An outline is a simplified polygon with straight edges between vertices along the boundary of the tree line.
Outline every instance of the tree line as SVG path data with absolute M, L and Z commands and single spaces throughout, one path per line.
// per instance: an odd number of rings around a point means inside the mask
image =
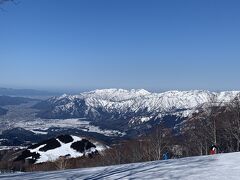
M 216 98 L 214 98 L 207 104 L 205 106 L 202 110 L 191 117 L 187 121 L 184 125 L 183 129 L 184 133 L 183 138 L 183 145 L 187 156 L 198 155 L 207 155 L 209 152 L 209 147 L 213 144 L 218 147 L 218 152 L 222 153 L 233 152 L 238 152 L 240 149 L 240 95 L 237 95 L 232 101 L 227 103 L 223 102 L 218 102 Z

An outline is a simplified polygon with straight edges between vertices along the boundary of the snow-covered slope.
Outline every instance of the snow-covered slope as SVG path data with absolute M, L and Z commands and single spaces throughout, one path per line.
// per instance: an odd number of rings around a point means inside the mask
M 73 158 L 80 157 L 84 155 L 92 155 L 102 151 L 107 147 L 97 142 L 93 143 L 86 139 L 75 136 L 67 135 L 62 135 L 55 138 L 50 139 L 37 144 L 33 145 L 23 152 L 16 160 L 16 161 L 29 160 L 32 162 L 36 163 L 40 163 L 50 161 L 54 161 L 61 157 L 66 157 Z
M 127 164 L 115 166 L 104 167 L 90 168 L 49 172 L 30 173 L 8 174 L 0 175 L 0 179 L 5 180 L 9 179 L 13 180 L 22 179 L 28 180 L 33 179 L 37 180 L 44 179 L 53 180 L 76 179 L 112 179 L 149 179 L 180 180 L 203 180 L 207 179 L 222 180 L 238 180 L 240 176 L 240 153 L 231 153 L 227 154 L 221 154 L 209 156 L 203 156 L 186 158 L 169 160 L 165 161 L 158 161 L 141 163 L 131 164 Z
M 160 119 L 168 115 L 175 116 L 182 118 L 190 116 L 196 109 L 213 100 L 217 102 L 230 102 L 240 91 L 230 91 L 217 93 L 215 92 L 196 90 L 188 91 L 169 91 L 161 93 L 151 93 L 143 89 L 137 90 L 109 89 L 102 89 L 89 92 L 85 92 L 78 95 L 63 95 L 59 97 L 54 97 L 46 101 L 45 104 L 48 108 L 42 108 L 44 104 L 37 106 L 39 107 L 45 110 L 39 115 L 45 118 L 86 118 L 92 121 L 96 121 L 100 122 L 104 121 L 117 122 L 124 122 L 120 125 L 126 127 L 126 125 L 131 126 L 142 124 L 152 120 Z
M 103 106 L 107 109 L 111 109 L 118 108 L 125 109 L 129 107 L 141 107 L 142 108 L 147 107 L 153 110 L 155 106 L 158 109 L 163 109 L 168 110 L 173 108 L 192 108 L 209 101 L 214 98 L 218 101 L 229 101 L 235 97 L 240 91 L 228 91 L 216 93 L 217 92 L 203 91 L 199 90 L 185 91 L 169 91 L 161 93 L 151 93 L 143 89 L 137 90 L 132 89 L 131 91 L 120 89 L 101 89 L 103 90 L 98 90 L 87 92 L 82 93 L 79 95 L 67 95 L 65 94 L 61 96 L 50 99 L 51 102 L 63 101 L 71 103 L 73 101 L 77 99 L 82 99 L 86 100 L 88 106 L 95 107 L 99 106 Z

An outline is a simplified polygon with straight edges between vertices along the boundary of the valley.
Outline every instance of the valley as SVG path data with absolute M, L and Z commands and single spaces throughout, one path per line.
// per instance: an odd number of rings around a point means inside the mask
M 65 95 L 52 97 L 46 100 L 42 99 L 25 99 L 20 104 L 18 101 L 10 105 L 6 104 L 1 107 L 7 110 L 6 114 L 0 116 L 0 137 L 2 146 L 13 145 L 26 145 L 26 142 L 36 143 L 38 138 L 43 139 L 46 137 L 53 137 L 62 134 L 70 134 L 82 136 L 88 136 L 105 142 L 111 144 L 121 140 L 134 138 L 150 132 L 157 125 L 162 124 L 166 127 L 174 130 L 177 134 L 181 133 L 182 124 L 195 113 L 208 108 L 208 104 L 213 102 L 218 105 L 223 105 L 233 100 L 239 93 L 238 91 L 217 92 L 203 91 L 198 90 L 190 91 L 171 91 L 160 93 L 151 93 L 142 89 L 137 90 L 111 89 L 102 89 L 93 91 L 81 93 L 77 95 Z M 24 139 L 24 135 L 20 140 L 18 135 L 23 133 L 33 134 L 33 138 Z M 16 144 L 13 142 L 19 142 Z

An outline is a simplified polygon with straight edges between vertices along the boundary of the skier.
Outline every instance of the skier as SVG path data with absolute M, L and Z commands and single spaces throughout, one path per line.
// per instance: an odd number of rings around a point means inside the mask
M 218 154 L 217 153 L 217 149 L 216 145 L 212 145 L 210 149 L 210 155 Z
M 168 152 L 167 152 L 163 154 L 163 160 L 167 160 L 169 157 Z

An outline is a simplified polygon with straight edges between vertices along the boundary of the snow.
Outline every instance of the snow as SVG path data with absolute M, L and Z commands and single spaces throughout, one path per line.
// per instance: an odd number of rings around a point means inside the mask
M 22 146 L 0 146 L 0 151 L 5 150 L 15 150 L 26 149 L 26 147 Z
M 175 113 L 174 110 L 180 110 L 178 116 L 184 117 L 188 117 L 200 107 L 214 99 L 218 102 L 222 102 L 226 103 L 234 99 L 240 92 L 238 91 L 212 92 L 204 90 L 178 91 L 170 91 L 159 93 L 151 93 L 143 89 L 134 90 L 114 89 L 103 89 L 87 92 L 82 93 L 78 95 L 71 96 L 64 95 L 60 97 L 61 101 L 60 105 L 55 105 L 56 113 L 60 107 L 62 112 L 69 112 L 73 113 L 78 107 L 70 101 L 79 99 L 80 100 L 84 100 L 87 106 L 90 111 L 85 111 L 86 117 L 88 113 L 95 112 L 96 116 L 99 115 L 97 110 L 101 109 L 105 112 L 111 113 L 116 112 L 119 114 L 124 114 L 127 112 L 134 112 L 134 113 L 146 111 L 148 115 L 161 117 L 162 113 L 163 114 Z M 143 123 L 148 121 L 152 118 L 144 119 L 139 118 L 139 122 Z M 59 98 L 53 98 L 48 101 L 53 102 L 58 102 Z
M 141 163 L 119 165 L 115 166 L 102 167 L 79 169 L 50 172 L 19 173 L 13 174 L 6 174 L 0 175 L 0 180 L 5 180 L 9 179 L 14 180 L 22 179 L 27 180 L 33 179 L 37 180 L 42 179 L 54 180 L 75 179 L 131 179 L 151 179 L 176 180 L 180 179 L 187 180 L 197 180 L 210 179 L 217 180 L 221 179 L 230 180 L 238 180 L 240 176 L 240 167 L 239 163 L 240 159 L 240 152 L 237 153 L 221 154 L 209 156 L 202 156 L 168 160 L 164 161 L 157 161 Z
M 168 110 L 174 108 L 179 108 L 177 109 L 186 108 L 193 108 L 197 106 L 208 102 L 211 98 L 216 96 L 218 101 L 223 101 L 228 102 L 234 98 L 240 91 L 232 91 L 216 93 L 214 92 L 197 90 L 187 91 L 169 91 L 161 93 L 151 93 L 144 90 L 133 90 L 129 91 L 120 89 L 119 90 L 115 89 L 104 89 L 102 90 L 92 91 L 89 93 L 82 93 L 82 97 L 87 101 L 89 106 L 95 107 L 102 106 L 107 106 L 106 109 L 114 109 L 121 108 L 121 109 L 132 108 L 133 109 L 141 107 L 141 109 L 145 108 L 152 109 L 164 109 Z
M 141 122 L 145 122 L 150 120 L 152 118 L 150 117 L 142 117 L 141 120 Z
M 154 117 L 151 116 L 147 117 L 133 117 L 129 122 L 129 124 L 142 123 L 146 122 L 153 118 Z
M 110 130 L 100 129 L 98 126 L 90 125 L 90 122 L 85 120 L 84 118 L 61 119 L 42 119 L 38 118 L 33 121 L 24 122 L 20 121 L 21 122 L 17 122 L 12 126 L 15 127 L 20 127 L 33 132 L 36 134 L 47 134 L 47 130 L 50 128 L 76 128 L 89 132 L 93 132 L 105 135 L 106 136 L 124 136 L 125 134 L 126 133 L 115 130 Z
M 62 145 L 60 147 L 50 150 L 46 151 L 46 152 L 38 150 L 40 149 L 46 145 L 46 144 L 41 145 L 38 147 L 34 149 L 29 149 L 31 153 L 35 152 L 40 154 L 40 158 L 38 159 L 37 159 L 36 163 L 40 163 L 50 161 L 54 161 L 58 159 L 59 157 L 63 156 L 70 155 L 71 158 L 74 158 L 83 156 L 83 154 L 71 148 L 72 143 L 79 141 L 83 140 L 82 139 L 81 137 L 73 136 L 72 135 L 73 141 L 74 142 L 66 143 L 62 143 L 59 139 L 55 139 Z M 90 149 L 86 152 L 87 154 L 93 152 L 97 151 L 96 150 L 100 152 L 106 149 L 107 147 L 98 142 L 95 143 L 96 148 L 92 148 Z
M 136 89 L 131 89 L 130 91 L 122 89 L 96 89 L 98 90 L 87 92 L 85 92 L 79 95 L 85 98 L 93 98 L 106 100 L 113 101 L 120 101 L 134 98 L 134 97 L 150 95 L 151 93 L 143 89 L 139 89 L 135 90 Z
M 74 141 L 69 143 L 63 143 L 59 140 L 57 138 L 57 140 L 61 145 L 61 147 L 46 151 L 46 152 L 39 151 L 39 149 L 45 146 L 47 144 L 42 145 L 35 149 L 29 151 L 32 152 L 36 152 L 40 154 L 40 158 L 36 161 L 36 163 L 40 163 L 49 161 L 53 161 L 57 160 L 60 156 L 65 156 L 69 154 L 71 158 L 81 157 L 83 154 L 79 152 L 78 152 L 70 147 L 73 142 L 82 141 L 82 138 L 76 136 L 72 136 L 72 139 L 73 137 Z
M 48 132 L 36 130 L 32 130 L 30 131 L 36 134 L 40 134 L 44 135 L 48 134 Z
M 126 132 L 113 130 L 118 128 L 118 127 L 111 129 L 101 129 L 100 127 L 90 124 L 87 120 L 95 121 L 96 120 L 103 120 L 110 117 L 108 120 L 124 119 L 124 116 L 128 117 L 127 122 L 129 126 L 133 126 L 148 122 L 157 118 L 163 118 L 167 115 L 174 115 L 180 118 L 185 118 L 190 116 L 201 108 L 207 107 L 207 103 L 213 99 L 214 99 L 218 102 L 226 103 L 234 99 L 240 92 L 240 91 L 235 91 L 213 92 L 202 90 L 178 91 L 177 90 L 158 93 L 152 93 L 142 89 L 133 90 L 115 89 L 100 89 L 88 92 L 84 92 L 76 95 L 69 95 L 65 94 L 59 97 L 54 97 L 47 100 L 49 101 L 54 108 L 52 112 L 53 115 L 59 113 L 68 114 L 68 117 L 77 117 L 79 118 L 65 119 L 41 119 L 36 117 L 35 115 L 37 111 L 30 108 L 33 105 L 21 105 L 23 108 L 16 107 L 16 106 L 8 108 L 9 112 L 5 117 L 0 118 L 2 122 L 0 131 L 11 128 L 20 127 L 33 132 L 36 134 L 47 134 L 47 130 L 50 128 L 77 128 L 87 132 L 92 132 L 102 134 L 106 136 L 125 136 Z M 81 108 L 86 106 L 86 110 L 80 115 L 76 112 L 83 110 Z M 29 108 L 26 115 L 23 110 L 25 106 Z M 110 116 L 105 117 L 106 114 Z M 16 119 L 16 114 L 18 115 Z

